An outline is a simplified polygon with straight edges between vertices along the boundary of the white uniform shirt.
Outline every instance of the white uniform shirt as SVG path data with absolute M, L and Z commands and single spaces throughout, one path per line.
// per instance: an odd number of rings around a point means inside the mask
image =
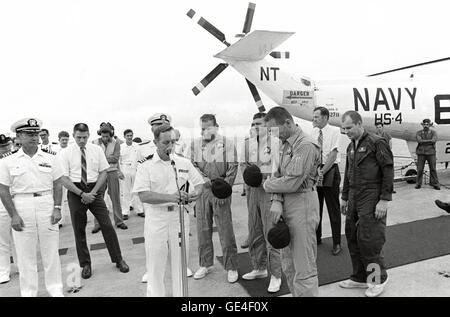
M 137 159 L 138 161 L 143 159 L 148 156 L 156 153 L 156 146 L 153 141 L 151 141 L 149 142 L 144 144 L 140 144 L 138 150 L 137 155 Z
M 177 192 L 176 182 L 174 169 L 170 161 L 163 161 L 156 152 L 153 157 L 144 162 L 139 164 L 137 170 L 133 191 L 135 193 L 150 191 L 163 194 L 172 194 Z M 181 188 L 188 180 L 190 185 L 194 187 L 204 183 L 203 178 L 191 162 L 192 161 L 174 154 L 172 157 L 174 161 L 178 176 L 178 184 Z M 175 205 L 172 203 L 166 203 L 162 204 L 152 204 L 152 206 L 162 206 Z
M 138 144 L 134 142 L 129 146 L 124 142 L 124 143 L 120 144 L 120 164 L 123 165 L 128 165 L 135 169 L 137 168 L 137 158 L 138 154 L 139 146 Z
M 58 154 L 58 158 L 60 161 L 63 169 L 64 175 L 69 177 L 72 182 L 77 183 L 81 183 L 81 149 L 77 144 L 73 144 L 65 148 Z M 91 143 L 87 143 L 85 151 L 86 156 L 87 178 L 87 183 L 94 183 L 97 181 L 99 173 L 108 169 L 110 166 L 101 147 Z
M 22 148 L 19 151 L 1 160 L 0 161 L 0 183 L 10 187 L 11 194 L 32 193 L 53 190 L 53 181 L 54 181 L 63 176 L 63 171 L 59 161 L 58 161 L 54 155 L 46 153 L 39 149 L 33 157 L 31 157 L 24 153 Z
M 335 149 L 339 151 L 340 130 L 338 127 L 334 127 L 327 124 L 322 130 L 323 138 L 322 159 L 322 163 L 325 164 L 328 158 L 328 155 Z M 318 141 L 319 133 L 320 129 L 316 126 L 311 133 L 311 137 L 316 141 Z M 337 157 L 334 163 L 340 163 L 340 156 L 338 151 Z

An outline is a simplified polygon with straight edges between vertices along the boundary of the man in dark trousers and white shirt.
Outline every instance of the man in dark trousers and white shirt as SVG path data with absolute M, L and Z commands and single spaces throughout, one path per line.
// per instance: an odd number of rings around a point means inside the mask
M 333 245 L 332 254 L 337 256 L 341 251 L 341 219 L 339 199 L 341 178 L 338 164 L 340 161 L 340 156 L 338 151 L 340 135 L 340 128 L 333 127 L 328 124 L 329 116 L 329 112 L 327 108 L 323 107 L 315 107 L 313 114 L 313 124 L 314 128 L 311 135 L 313 139 L 318 141 L 321 154 L 321 164 L 319 170 L 319 180 L 317 185 L 317 189 L 320 211 L 320 222 L 316 233 L 317 237 L 317 243 L 321 245 L 322 231 L 322 220 L 324 199 L 326 203 L 332 231 Z
M 59 154 L 59 159 L 64 171 L 64 175 L 62 179 L 64 185 L 68 190 L 68 199 L 73 228 L 75 236 L 77 253 L 80 265 L 83 268 L 82 273 L 82 277 L 86 279 L 90 277 L 92 273 L 90 256 L 87 244 L 86 237 L 87 210 L 89 209 L 98 221 L 110 256 L 112 261 L 121 272 L 125 273 L 129 271 L 129 267 L 122 258 L 119 242 L 115 231 L 112 225 L 104 199 L 104 185 L 107 175 L 107 171 L 110 166 L 107 161 L 103 151 L 99 146 L 87 142 L 89 137 L 89 129 L 87 125 L 83 123 L 79 123 L 74 126 L 73 132 L 73 136 L 76 143 L 70 146 Z

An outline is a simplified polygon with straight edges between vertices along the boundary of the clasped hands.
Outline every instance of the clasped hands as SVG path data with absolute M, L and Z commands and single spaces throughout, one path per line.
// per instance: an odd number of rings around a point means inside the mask
M 91 193 L 93 192 L 87 193 L 83 192 L 81 195 L 81 202 L 84 204 L 89 204 L 93 202 L 95 200 L 97 193 Z

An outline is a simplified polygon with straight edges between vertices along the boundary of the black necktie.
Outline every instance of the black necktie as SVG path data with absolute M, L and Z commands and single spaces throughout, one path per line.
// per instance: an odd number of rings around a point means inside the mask
M 85 148 L 83 147 L 80 148 L 81 152 L 81 184 L 84 184 L 82 185 L 87 186 L 87 168 L 86 159 Z

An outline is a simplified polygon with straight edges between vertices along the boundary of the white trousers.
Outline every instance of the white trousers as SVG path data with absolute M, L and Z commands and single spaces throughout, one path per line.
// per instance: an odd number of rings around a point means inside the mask
M 124 175 L 124 179 L 120 181 L 121 202 L 122 210 L 122 215 L 129 215 L 130 211 L 129 207 L 133 207 L 134 211 L 137 213 L 143 213 L 144 211 L 142 203 L 139 198 L 137 193 L 132 193 L 132 189 L 133 189 L 136 172 L 137 171 L 130 166 L 132 165 L 123 164 L 121 166 L 121 170 Z
M 13 243 L 12 239 L 11 218 L 6 210 L 0 206 L 0 283 L 6 282 L 10 280 L 11 267 L 10 262 L 10 258 L 14 251 Z M 17 257 L 14 253 L 14 261 L 17 262 Z
M 20 278 L 20 289 L 22 297 L 36 297 L 38 292 L 37 247 L 39 245 L 44 271 L 46 288 L 49 294 L 54 297 L 59 297 L 63 296 L 63 288 L 60 259 L 58 251 L 59 245 L 59 229 L 58 224 L 51 225 L 51 217 L 53 210 L 53 199 L 52 195 L 46 195 L 38 197 L 34 197 L 31 195 L 17 195 L 14 199 L 15 207 L 25 226 L 22 231 L 17 231 L 13 230 L 13 236 L 16 248 Z
M 144 231 L 146 255 L 146 261 L 148 281 L 147 286 L 147 297 L 162 297 L 166 296 L 164 281 L 165 270 L 169 251 L 170 251 L 171 265 L 172 293 L 174 297 L 182 297 L 181 260 L 181 252 L 179 236 L 180 229 L 179 214 L 178 206 L 172 211 L 167 211 L 167 207 L 155 207 L 147 204 L 151 207 L 146 208 L 146 213 Z M 184 213 L 184 219 L 186 246 L 186 257 L 189 253 L 189 228 L 190 222 L 188 213 Z
M 66 189 L 63 185 L 62 191 L 61 210 L 61 219 L 59 222 L 59 224 L 63 225 L 65 221 L 65 215 L 69 215 L 70 213 L 69 207 L 68 204 L 67 191 L 67 187 Z

